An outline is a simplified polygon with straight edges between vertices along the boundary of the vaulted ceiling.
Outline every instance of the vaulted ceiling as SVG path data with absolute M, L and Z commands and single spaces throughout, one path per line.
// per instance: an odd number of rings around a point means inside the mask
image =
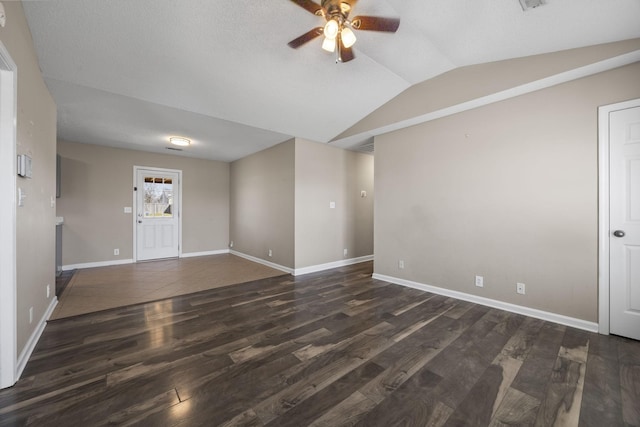
M 398 17 L 402 21 L 396 34 L 357 31 L 356 60 L 337 65 L 334 56 L 321 50 L 319 38 L 294 51 L 286 43 L 323 22 L 321 18 L 309 13 L 289 0 L 108 0 L 51 0 L 23 2 L 44 78 L 58 106 L 58 137 L 65 140 L 167 153 L 168 137 L 181 134 L 194 142 L 180 154 L 229 162 L 296 136 L 319 142 L 339 142 L 342 134 L 393 99 L 435 77 L 461 67 L 629 39 L 640 38 L 640 2 L 636 0 L 548 0 L 542 6 L 524 11 L 519 0 L 361 0 L 354 6 L 354 14 Z M 363 142 L 352 138 L 345 146 L 355 146 Z

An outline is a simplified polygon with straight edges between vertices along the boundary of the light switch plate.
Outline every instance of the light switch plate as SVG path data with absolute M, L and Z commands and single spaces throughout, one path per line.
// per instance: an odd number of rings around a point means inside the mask
M 124 207 L 124 213 L 132 213 L 132 208 L 130 207 Z
M 31 157 L 25 154 L 21 154 L 17 156 L 17 172 L 18 176 L 26 178 L 32 178 L 32 161 Z

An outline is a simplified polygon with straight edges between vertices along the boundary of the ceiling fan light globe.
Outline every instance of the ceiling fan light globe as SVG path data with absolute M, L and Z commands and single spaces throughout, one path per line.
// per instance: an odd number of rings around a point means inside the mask
M 330 19 L 326 24 L 324 28 L 324 34 L 326 38 L 333 40 L 335 40 L 338 35 L 340 28 L 339 23 L 334 19 Z
M 322 45 L 322 49 L 323 49 L 328 52 L 335 52 L 336 46 L 336 41 L 335 39 L 325 38 Z
M 352 47 L 355 43 L 357 39 L 353 31 L 349 28 L 345 26 L 342 30 L 341 33 L 341 39 L 344 46 L 344 47 L 348 48 Z
M 171 144 L 179 146 L 189 146 L 191 142 L 189 139 L 182 137 L 170 137 L 169 139 Z

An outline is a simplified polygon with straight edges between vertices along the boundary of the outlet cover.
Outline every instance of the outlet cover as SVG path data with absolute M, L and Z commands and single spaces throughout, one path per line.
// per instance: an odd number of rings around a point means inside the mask
M 268 251 L 268 256 L 271 257 L 272 257 L 272 251 L 270 248 Z
M 119 255 L 119 249 L 117 248 L 115 249 L 114 250 L 114 254 L 115 256 Z
M 475 286 L 479 287 L 483 287 L 484 285 L 483 280 L 483 276 L 475 276 Z
M 516 290 L 518 294 L 520 294 L 524 295 L 525 293 L 525 284 L 523 283 L 517 283 Z
M 405 266 L 404 261 L 405 260 L 399 260 L 399 261 L 398 265 L 399 269 L 404 269 Z

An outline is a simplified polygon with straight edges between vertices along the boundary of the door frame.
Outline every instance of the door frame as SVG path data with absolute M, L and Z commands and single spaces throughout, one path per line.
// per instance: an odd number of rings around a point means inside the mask
M 0 238 L 0 389 L 12 386 L 17 381 L 17 336 L 16 297 L 17 292 L 16 271 L 16 229 L 17 225 L 16 198 L 16 154 L 17 132 L 16 128 L 17 118 L 17 67 L 3 43 L 0 40 L 0 84 L 3 94 L 0 100 L 4 108 L 0 109 L 0 190 L 8 199 L 7 209 L 0 209 L 0 229 L 3 236 L 8 234 L 9 238 Z
M 598 208 L 599 212 L 598 229 L 598 287 L 599 291 L 598 306 L 598 332 L 607 336 L 610 332 L 610 270 L 609 266 L 610 248 L 610 219 L 609 215 L 610 203 L 610 180 L 609 176 L 610 168 L 609 158 L 610 136 L 610 129 L 609 116 L 612 112 L 636 107 L 640 107 L 640 98 L 628 101 L 598 107 L 598 125 L 599 187 Z
M 177 214 L 178 216 L 178 258 L 182 257 L 182 188 L 182 170 L 153 167 L 140 166 L 134 165 L 133 168 L 133 187 L 132 185 L 133 203 L 132 221 L 133 231 L 133 263 L 137 262 L 137 207 L 137 192 L 135 189 L 137 185 L 137 174 L 139 170 L 147 170 L 161 172 L 178 173 L 178 203 L 179 205 Z

